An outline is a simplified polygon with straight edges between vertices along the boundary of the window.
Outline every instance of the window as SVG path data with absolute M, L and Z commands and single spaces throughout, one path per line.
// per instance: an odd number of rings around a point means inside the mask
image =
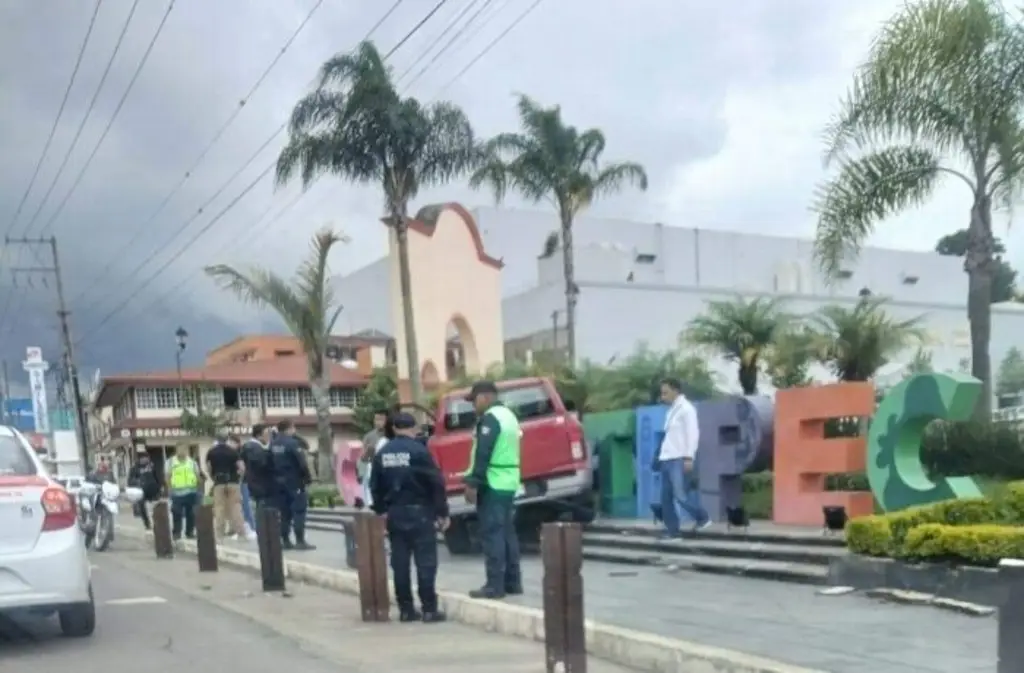
M 639 264 L 653 264 L 656 259 L 656 255 L 647 253 L 639 253 L 635 255 L 635 262 Z
M 203 388 L 200 394 L 200 400 L 204 413 L 213 412 L 224 408 L 223 390 L 216 388 Z
M 136 404 L 136 409 L 157 409 L 157 398 L 156 389 L 152 388 L 138 388 L 135 390 Z
M 180 391 L 183 401 L 183 407 L 188 408 L 196 408 L 196 392 L 194 388 L 188 387 Z
M 293 356 L 297 353 L 293 350 L 274 350 L 274 357 L 284 357 Z
M 360 395 L 360 390 L 353 388 L 330 388 L 330 407 L 343 407 L 352 408 L 358 403 Z
M 239 407 L 243 409 L 261 409 L 260 388 L 242 388 L 238 390 L 238 397 Z
M 553 403 L 544 387 L 539 385 L 501 390 L 497 398 L 517 415 L 520 421 L 543 417 L 554 413 L 554 407 Z M 453 396 L 445 401 L 445 411 L 444 424 L 446 429 L 451 430 L 468 429 L 474 427 L 476 420 L 476 415 L 470 402 Z
M 266 402 L 267 408 L 279 409 L 284 408 L 296 408 L 299 406 L 298 401 L 298 393 L 297 389 L 285 388 L 267 388 L 265 391 Z
M 156 403 L 157 409 L 174 409 L 179 408 L 178 393 L 178 388 L 155 388 Z
M 311 389 L 301 389 L 301 403 L 305 409 L 315 409 L 315 400 L 312 394 Z
M 32 476 L 38 473 L 36 465 L 29 452 L 29 448 L 14 435 L 0 435 L 0 475 L 7 476 Z

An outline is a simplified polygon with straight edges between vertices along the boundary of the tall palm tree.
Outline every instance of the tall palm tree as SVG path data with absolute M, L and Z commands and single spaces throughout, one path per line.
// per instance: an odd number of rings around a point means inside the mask
M 738 364 L 738 380 L 745 395 L 757 394 L 759 366 L 762 356 L 775 342 L 776 335 L 789 321 L 789 316 L 782 311 L 778 300 L 770 297 L 760 297 L 749 301 L 741 297 L 728 301 L 707 301 L 707 312 L 692 319 L 682 335 L 682 341 L 695 345 L 707 347 L 719 353 L 727 359 Z
M 884 308 L 886 301 L 885 297 L 861 297 L 852 308 L 839 305 L 826 305 L 809 318 L 809 327 L 813 335 L 819 360 L 830 368 L 839 381 L 869 381 L 877 371 L 908 347 L 921 344 L 925 338 L 925 332 L 921 327 L 923 317 L 919 316 L 905 320 L 895 320 Z
M 578 290 L 575 283 L 573 256 L 573 226 L 576 216 L 600 196 L 618 191 L 629 183 L 646 190 L 648 182 L 646 172 L 640 164 L 632 162 L 601 164 L 601 156 L 605 148 L 605 136 L 599 129 L 593 128 L 581 131 L 563 121 L 560 106 L 545 108 L 527 96 L 520 95 L 518 101 L 520 132 L 500 134 L 488 142 L 485 148 L 485 160 L 472 175 L 470 184 L 475 188 L 485 184 L 492 188 L 497 201 L 502 201 L 509 190 L 517 191 L 528 200 L 535 202 L 546 201 L 555 207 L 559 217 L 566 305 L 567 361 L 571 367 L 576 361 L 575 310 Z
M 311 255 L 299 268 L 295 279 L 290 281 L 269 270 L 256 267 L 243 270 L 222 264 L 206 267 L 205 272 L 244 301 L 274 310 L 289 330 L 301 343 L 306 357 L 310 386 L 316 409 L 318 440 L 318 465 L 320 473 L 329 472 L 333 451 L 330 418 L 330 367 L 326 352 L 330 333 L 343 307 L 335 305 L 330 282 L 328 258 L 331 249 L 336 243 L 348 241 L 346 237 L 325 229 L 313 237 Z
M 779 330 L 773 338 L 773 342 L 763 355 L 765 370 L 773 387 L 781 389 L 811 385 L 810 367 L 814 361 L 814 338 L 804 325 L 794 325 Z
M 1024 32 L 1018 20 L 1009 17 L 998 0 L 926 0 L 908 5 L 884 26 L 828 134 L 827 160 L 838 165 L 838 174 L 820 189 L 815 206 L 818 216 L 816 246 L 821 268 L 830 277 L 838 273 L 845 255 L 855 254 L 880 221 L 928 199 L 943 177 L 967 188 L 972 198 L 964 267 L 969 279 L 968 306 L 972 345 L 972 372 L 985 385 L 976 413 L 985 418 L 991 406 L 991 367 L 989 349 L 991 326 L 990 296 L 996 265 L 992 221 L 993 203 L 1009 203 L 1019 194 L 1024 176 Z
M 277 161 L 277 183 L 287 183 L 297 172 L 305 188 L 326 173 L 357 183 L 378 185 L 384 194 L 385 223 L 394 231 L 399 257 L 399 277 L 408 368 L 413 397 L 418 402 L 422 396 L 408 251 L 409 202 L 424 188 L 445 184 L 471 169 L 476 159 L 478 149 L 469 120 L 459 107 L 444 101 L 425 106 L 415 99 L 399 95 L 390 69 L 372 42 L 362 42 L 353 52 L 336 55 L 322 65 L 317 88 L 299 101 L 293 109 L 289 127 L 290 139 Z

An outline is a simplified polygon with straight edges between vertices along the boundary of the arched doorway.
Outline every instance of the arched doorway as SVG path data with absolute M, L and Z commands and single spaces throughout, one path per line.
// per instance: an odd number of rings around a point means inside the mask
M 472 329 L 464 317 L 458 313 L 451 317 L 446 326 L 445 353 L 446 380 L 452 381 L 480 373 L 481 365 L 474 335 Z
M 440 382 L 439 372 L 432 360 L 427 360 L 423 365 L 421 369 L 421 378 L 422 384 L 425 390 L 432 390 L 436 389 Z

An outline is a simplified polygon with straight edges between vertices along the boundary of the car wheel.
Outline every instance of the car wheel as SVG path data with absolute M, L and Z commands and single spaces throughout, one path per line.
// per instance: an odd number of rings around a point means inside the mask
M 449 528 L 444 534 L 445 543 L 450 554 L 454 556 L 468 555 L 480 553 L 481 549 L 480 541 L 474 528 L 464 516 L 451 519 Z
M 93 633 L 96 625 L 96 614 L 91 585 L 89 591 L 89 602 L 76 604 L 60 609 L 58 613 L 60 626 L 62 633 L 65 637 L 76 638 L 90 637 Z

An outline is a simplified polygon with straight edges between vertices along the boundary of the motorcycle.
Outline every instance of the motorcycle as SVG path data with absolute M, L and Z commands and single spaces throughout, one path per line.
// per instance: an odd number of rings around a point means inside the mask
M 118 499 L 121 493 L 118 485 L 107 481 L 99 485 L 94 483 L 86 482 L 78 493 L 79 526 L 85 537 L 85 546 L 101 552 L 109 548 L 114 536 L 115 518 L 119 510 Z

